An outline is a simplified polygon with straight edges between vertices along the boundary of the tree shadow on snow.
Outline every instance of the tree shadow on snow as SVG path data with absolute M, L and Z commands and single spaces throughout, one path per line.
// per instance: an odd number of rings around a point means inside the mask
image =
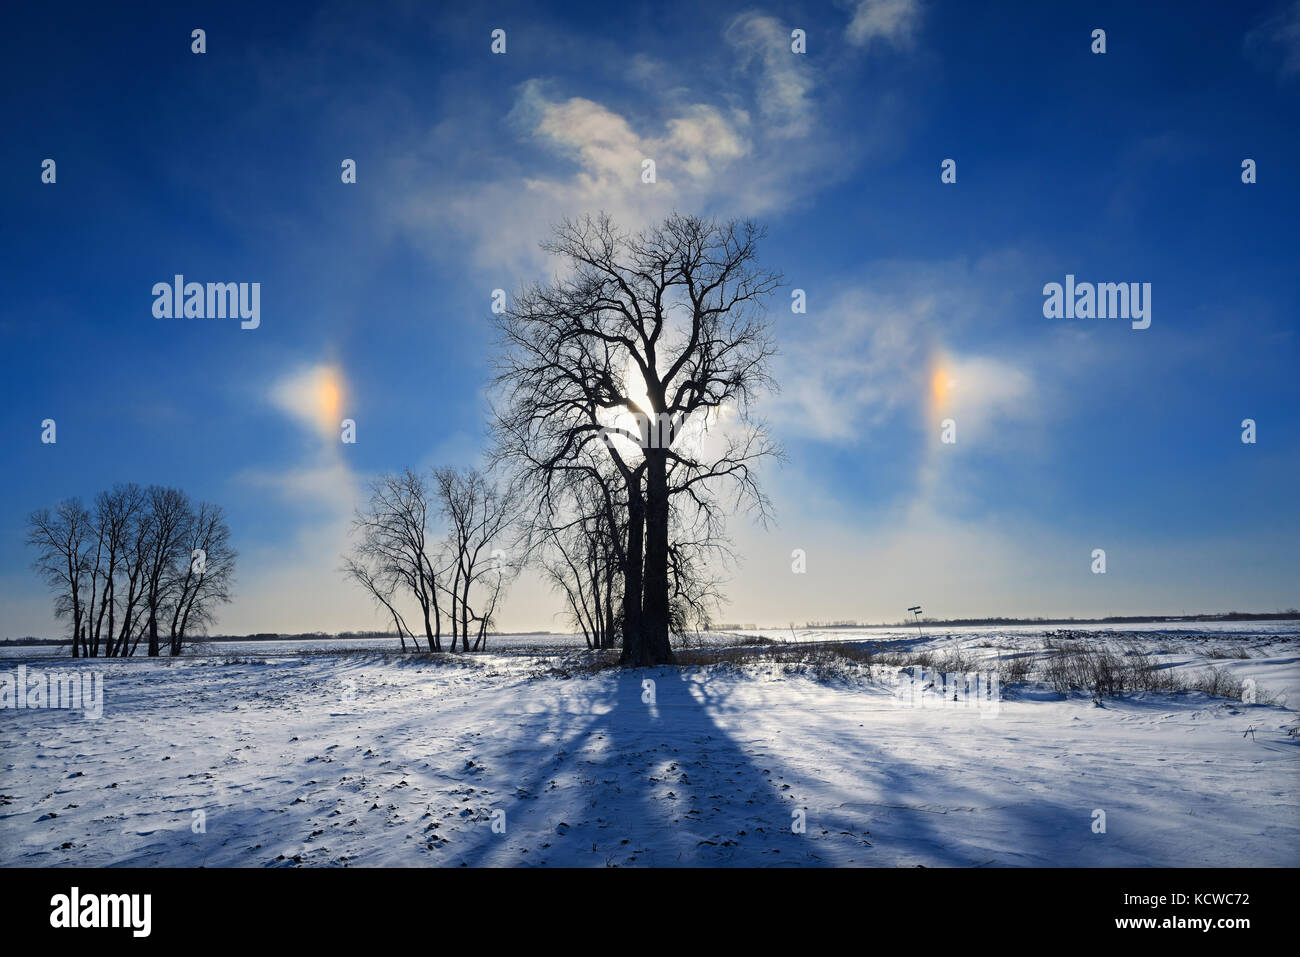
M 690 673 L 668 667 L 613 672 L 566 686 L 569 700 L 582 700 L 589 688 L 591 696 L 582 713 L 572 715 L 567 734 L 559 743 L 532 746 L 514 758 L 515 766 L 530 768 L 518 781 L 514 795 L 499 802 L 506 815 L 504 833 L 493 833 L 487 823 L 459 835 L 446 861 L 474 866 L 528 864 L 599 866 L 819 865 L 823 863 L 798 827 L 800 807 L 774 784 L 769 768 L 761 768 L 716 722 Z

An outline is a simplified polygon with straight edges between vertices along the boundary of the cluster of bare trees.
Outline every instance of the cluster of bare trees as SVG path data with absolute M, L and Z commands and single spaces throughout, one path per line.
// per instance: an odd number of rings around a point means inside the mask
M 756 263 L 763 230 L 750 221 L 717 222 L 677 214 L 635 235 L 623 233 L 605 216 L 563 222 L 543 247 L 566 264 L 562 277 L 525 288 L 498 318 L 503 345 L 492 417 L 496 441 L 489 464 L 509 482 L 503 491 L 475 470 L 406 471 L 380 477 L 354 523 L 355 544 L 344 569 L 387 614 L 402 639 L 441 652 L 444 621 L 450 626 L 452 651 L 482 649 L 504 588 L 527 562 L 535 564 L 563 598 L 570 621 L 593 649 L 622 645 L 622 662 L 635 666 L 672 661 L 671 635 L 706 624 L 721 600 L 719 571 L 732 556 L 724 533 L 727 513 L 747 507 L 764 521 L 769 509 L 754 472 L 761 460 L 781 454 L 749 409 L 760 392 L 773 387 L 767 368 L 773 350 L 763 305 L 781 279 Z M 513 561 L 497 546 L 511 538 Z
M 765 519 L 769 507 L 755 480 L 755 465 L 779 452 L 748 410 L 757 393 L 773 386 L 766 367 L 773 352 L 763 302 L 779 284 L 779 276 L 756 265 L 763 230 L 750 221 L 721 223 L 677 214 L 637 235 L 624 234 L 605 216 L 561 224 L 543 248 L 566 264 L 562 278 L 525 288 L 498 320 L 505 349 L 498 368 L 499 400 L 494 408 L 495 462 L 507 467 L 530 506 L 522 538 L 566 600 L 573 620 L 594 647 L 607 647 L 621 637 L 623 663 L 640 666 L 672 661 L 670 634 L 707 620 L 719 597 L 717 570 L 730 555 L 725 535 L 725 511 L 747 505 Z
M 509 490 L 501 490 L 478 471 L 440 468 L 424 474 L 408 469 L 400 473 L 384 475 L 372 484 L 368 502 L 354 519 L 355 545 L 343 564 L 346 575 L 361 586 L 393 622 L 405 650 L 408 636 L 418 651 L 420 630 L 430 651 L 443 651 L 444 620 L 450 627 L 450 651 L 477 651 L 485 648 L 503 592 L 520 568 L 521 559 L 512 560 L 502 546 L 519 512 L 518 498 Z M 416 614 L 414 628 L 407 618 Z
M 54 592 L 56 616 L 70 620 L 73 657 L 121 657 L 133 655 L 143 640 L 150 656 L 159 656 L 165 642 L 170 655 L 179 655 L 188 640 L 205 632 L 219 604 L 229 601 L 236 555 L 230 544 L 230 531 L 220 507 L 206 503 L 193 504 L 185 493 L 175 488 L 121 484 L 98 495 L 89 509 L 76 497 L 34 512 L 28 518 L 27 544 L 35 550 L 34 566 Z

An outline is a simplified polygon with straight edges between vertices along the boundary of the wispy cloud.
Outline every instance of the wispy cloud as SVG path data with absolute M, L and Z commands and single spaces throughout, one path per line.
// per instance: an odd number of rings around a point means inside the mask
M 487 134 L 482 115 L 446 117 L 432 134 L 439 148 L 423 144 L 395 163 L 392 177 L 402 183 L 391 216 L 405 228 L 437 244 L 454 235 L 480 269 L 535 273 L 546 264 L 536 245 L 561 218 L 604 210 L 630 230 L 678 210 L 726 216 L 762 216 L 785 211 L 847 175 L 861 156 L 852 124 L 835 123 L 829 112 L 849 108 L 820 79 L 819 70 L 851 69 L 853 56 L 825 54 L 820 67 L 791 50 L 791 27 L 774 17 L 749 11 L 732 18 L 722 30 L 725 62 L 708 66 L 641 56 L 606 68 L 612 82 L 573 90 L 574 79 L 535 76 L 518 84 L 510 109 Z M 480 152 L 493 157 L 482 174 L 451 187 L 429 173 L 431 157 L 472 156 Z M 623 83 L 656 86 L 654 97 L 621 95 Z M 655 182 L 643 182 L 643 162 L 654 160 Z M 502 153 L 499 139 L 512 136 L 520 148 Z M 836 149 L 826 150 L 825 135 L 834 129 Z M 852 108 L 861 110 L 871 99 L 860 94 Z M 892 95 L 880 90 L 881 101 L 896 102 Z M 484 136 L 493 141 L 490 148 L 478 146 Z
M 816 107 L 812 96 L 815 85 L 812 69 L 806 56 L 793 54 L 791 47 L 791 29 L 774 17 L 750 12 L 736 17 L 725 30 L 726 41 L 738 52 L 740 58 L 738 66 L 742 69 L 756 69 L 756 90 L 761 112 L 768 125 L 770 135 L 777 138 L 804 137 L 813 130 Z
M 1263 68 L 1274 71 L 1283 79 L 1289 79 L 1300 74 L 1300 0 L 1289 0 L 1247 32 L 1244 39 L 1244 48 L 1248 57 Z
M 851 19 L 846 29 L 846 35 L 850 43 L 860 47 L 866 47 L 878 42 L 898 47 L 907 47 L 914 41 L 921 18 L 921 6 L 919 0 L 858 0 L 853 10 Z
M 270 400 L 278 409 L 331 443 L 337 439 L 343 410 L 345 406 L 347 389 L 342 370 L 337 365 L 321 363 L 296 369 L 274 383 L 269 392 Z
M 969 343 L 971 327 L 978 326 L 986 335 L 1002 322 L 1011 276 L 1020 271 L 1017 257 L 1009 254 L 975 263 L 956 261 L 881 264 L 855 285 L 827 295 L 828 301 L 819 302 L 814 289 L 808 314 L 781 318 L 782 348 L 778 371 L 782 393 L 772 399 L 775 420 L 784 431 L 832 443 L 857 444 L 878 428 L 902 415 L 916 427 L 930 428 L 943 416 L 960 414 L 964 437 L 991 436 L 996 423 L 1039 407 L 1043 399 L 1033 376 L 1027 370 L 1040 364 L 1021 359 L 1029 349 L 1001 349 L 996 357 Z

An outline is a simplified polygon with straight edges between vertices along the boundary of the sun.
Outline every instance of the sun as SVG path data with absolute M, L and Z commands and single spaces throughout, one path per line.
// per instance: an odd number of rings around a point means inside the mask
M 629 356 L 626 360 L 622 384 L 623 392 L 643 414 L 648 415 L 651 405 L 640 370 L 635 361 Z M 608 424 L 616 428 L 622 429 L 635 435 L 640 430 L 640 424 L 634 411 L 626 408 L 610 412 Z
M 635 360 L 629 356 L 626 361 L 623 382 L 623 387 L 628 398 L 643 412 L 648 414 L 651 408 L 651 404 L 640 369 Z

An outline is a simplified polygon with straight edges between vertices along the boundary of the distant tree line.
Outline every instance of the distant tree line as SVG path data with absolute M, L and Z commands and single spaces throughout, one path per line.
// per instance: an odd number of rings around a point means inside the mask
M 1063 624 L 1129 624 L 1182 622 L 1193 623 L 1275 620 L 1291 620 L 1300 618 L 1300 610 L 1292 608 L 1278 612 L 1242 612 L 1210 613 L 1187 615 L 1127 615 L 1085 618 L 1071 617 L 1035 617 L 1013 618 L 1005 617 L 983 618 L 958 618 L 942 619 L 922 617 L 920 621 L 926 625 L 964 627 L 973 626 L 1036 625 Z M 875 625 L 863 624 L 857 627 L 905 627 L 915 625 L 915 620 L 903 620 L 898 622 Z
M 135 654 L 142 641 L 149 656 L 160 656 L 164 645 L 171 656 L 180 655 L 187 642 L 204 633 L 214 619 L 217 606 L 230 601 L 236 555 L 221 507 L 205 502 L 194 503 L 182 490 L 154 485 L 120 484 L 96 496 L 90 508 L 74 497 L 28 515 L 26 542 L 36 555 L 32 564 L 55 594 L 55 617 L 69 621 L 72 657 L 127 657 Z

